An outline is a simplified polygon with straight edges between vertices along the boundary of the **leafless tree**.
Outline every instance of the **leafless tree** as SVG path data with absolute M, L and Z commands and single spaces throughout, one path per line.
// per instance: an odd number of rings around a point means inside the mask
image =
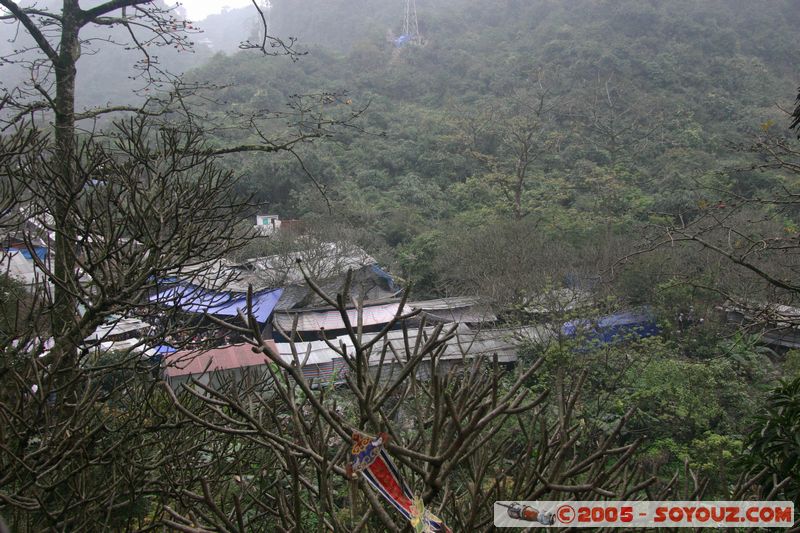
M 245 244 L 248 234 L 234 231 L 250 204 L 236 195 L 237 176 L 218 167 L 218 158 L 228 153 L 291 151 L 296 144 L 327 136 L 342 123 L 335 94 L 296 95 L 285 111 L 236 117 L 248 131 L 235 146 L 209 145 L 206 135 L 219 125 L 208 116 L 193 111 L 192 99 L 201 97 L 202 84 L 185 84 L 160 68 L 151 53 L 155 46 L 189 47 L 193 29 L 157 3 L 140 0 L 114 0 L 83 9 L 77 0 L 65 0 L 59 10 L 1 0 L 0 18 L 28 36 L 31 48 L 4 60 L 17 61 L 30 70 L 30 82 L 2 94 L 0 146 L 0 230 L 8 237 L 30 253 L 38 279 L 7 310 L 14 323 L 2 332 L 0 375 L 0 509 L 15 531 L 145 529 L 161 524 L 165 506 L 183 497 L 164 466 L 205 451 L 207 438 L 194 437 L 177 421 L 168 396 L 158 387 L 153 365 L 132 350 L 98 355 L 85 341 L 99 325 L 123 318 L 154 318 L 152 331 L 142 333 L 139 346 L 152 345 L 186 328 L 174 315 L 156 316 L 150 297 L 166 278 L 195 279 L 206 275 L 206 267 Z M 141 105 L 76 109 L 75 83 L 81 49 L 118 44 L 140 51 L 142 79 L 164 90 Z M 100 42 L 87 34 L 87 27 L 124 27 L 128 42 Z M 256 47 L 266 54 L 296 54 L 289 44 L 267 36 Z M 97 120 L 107 115 L 115 119 L 100 129 Z M 43 257 L 35 253 L 39 243 L 51 251 Z M 197 486 L 183 485 L 180 490 L 202 490 Z M 348 105 L 344 115 L 358 114 Z M 269 124 L 278 119 L 283 128 Z
M 666 120 L 664 114 L 655 109 L 652 100 L 646 102 L 636 95 L 634 90 L 625 84 L 609 78 L 604 80 L 600 79 L 585 89 L 585 93 L 579 96 L 581 103 L 576 105 L 567 114 L 580 125 L 582 142 L 596 152 L 605 156 L 612 168 L 620 164 L 629 165 L 633 159 L 654 146 L 668 142 L 664 136 Z
M 52 194 L 47 203 L 53 220 L 55 256 L 52 261 L 54 278 L 68 284 L 74 284 L 79 267 L 74 248 L 77 236 L 73 231 L 74 199 L 95 176 L 100 161 L 86 162 L 87 154 L 81 150 L 94 144 L 82 141 L 80 123 L 110 113 L 130 112 L 138 116 L 162 116 L 168 128 L 178 121 L 195 132 L 206 133 L 216 125 L 193 112 L 187 99 L 202 89 L 197 84 L 185 85 L 158 66 L 149 52 L 151 46 L 190 47 L 193 29 L 155 2 L 143 0 L 112 0 L 87 9 L 81 8 L 77 0 L 65 0 L 60 11 L 26 7 L 10 0 L 3 0 L 0 4 L 4 11 L 2 19 L 19 25 L 32 41 L 32 56 L 21 51 L 19 61 L 26 63 L 31 73 L 30 87 L 19 87 L 3 95 L 5 107 L 16 111 L 5 119 L 6 129 L 15 127 L 25 116 L 36 116 L 37 111 L 45 110 L 52 114 L 54 125 L 52 136 Z M 130 40 L 126 43 L 106 43 L 125 45 L 138 50 L 142 57 L 140 65 L 143 77 L 158 86 L 167 85 L 163 96 L 150 99 L 141 107 L 115 106 L 77 111 L 75 89 L 78 60 L 83 46 L 94 45 L 92 39 L 81 37 L 87 29 L 96 26 L 124 27 Z M 257 111 L 240 119 L 249 129 L 252 138 L 234 146 L 199 148 L 194 137 L 183 148 L 186 152 L 202 150 L 205 156 L 239 152 L 291 150 L 298 143 L 328 135 L 331 127 L 342 123 L 341 118 L 330 119 L 322 108 L 337 102 L 336 95 L 323 93 L 315 95 L 297 95 L 286 112 L 272 113 Z M 61 282 L 54 285 L 52 329 L 57 336 L 66 333 L 78 300 Z M 262 41 L 255 47 L 267 54 L 283 53 L 295 57 L 297 53 L 290 44 L 269 36 L 266 27 Z M 277 118 L 291 127 L 282 133 L 262 122 Z
M 625 442 L 619 433 L 630 412 L 613 428 L 590 429 L 577 413 L 587 372 L 562 377 L 553 385 L 540 377 L 546 341 L 531 337 L 536 347 L 529 360 L 520 359 L 519 370 L 510 373 L 502 369 L 496 357 L 475 348 L 456 327 L 429 326 L 423 321 L 418 328 L 408 328 L 402 306 L 393 320 L 378 334 L 363 333 L 360 319 L 353 324 L 347 311 L 362 304 L 350 298 L 347 283 L 336 296 L 324 294 L 309 278 L 309 283 L 340 313 L 349 331 L 343 339 L 326 341 L 327 347 L 345 362 L 341 389 L 306 377 L 302 369 L 310 355 L 294 343 L 291 355 L 277 353 L 253 320 L 248 327 L 226 326 L 252 338 L 253 349 L 263 354 L 268 369 L 262 378 L 271 384 L 267 396 L 257 384 L 209 387 L 196 380 L 172 396 L 182 415 L 200 427 L 241 439 L 243 448 L 253 442 L 268 451 L 273 462 L 261 465 L 258 477 L 242 476 L 246 464 L 234 470 L 248 487 L 226 505 L 217 505 L 224 483 L 221 479 L 196 503 L 205 509 L 203 529 L 260 530 L 402 531 L 406 527 L 400 515 L 393 513 L 365 481 L 346 474 L 353 433 L 390 435 L 386 448 L 426 506 L 443 518 L 454 531 L 491 531 L 493 501 L 506 499 L 637 498 L 656 482 L 635 465 L 636 441 Z M 176 521 L 197 527 L 186 509 L 174 509 Z M 237 519 L 256 514 L 266 520 L 261 526 Z
M 521 91 L 504 101 L 490 103 L 478 108 L 477 112 L 469 112 L 463 117 L 460 136 L 468 154 L 480 163 L 484 179 L 499 191 L 507 203 L 515 219 L 521 219 L 530 213 L 524 197 L 532 188 L 534 176 L 542 173 L 542 169 L 546 164 L 546 158 L 558 152 L 565 137 L 555 125 L 555 111 L 560 99 L 541 72 L 531 90 Z
M 199 156 L 184 149 L 201 142 L 193 131 L 161 128 L 151 133 L 143 116 L 118 124 L 113 145 L 92 140 L 78 142 L 75 164 L 78 173 L 94 176 L 94 181 L 72 192 L 65 190 L 53 152 L 43 149 L 20 176 L 19 169 L 5 178 L 29 200 L 12 207 L 25 217 L 5 226 L 34 249 L 33 240 L 41 236 L 52 242 L 52 235 L 68 235 L 74 271 L 64 278 L 48 259 L 32 254 L 42 280 L 34 286 L 29 301 L 19 299 L 15 327 L 4 334 L 2 381 L 4 390 L 0 408 L 3 425 L 3 474 L 0 485 L 4 506 L 37 516 L 28 527 L 77 528 L 97 518 L 98 509 L 131 504 L 117 499 L 123 479 L 101 483 L 103 468 L 126 468 L 113 460 L 123 443 L 133 443 L 141 427 L 131 428 L 143 419 L 152 383 L 131 388 L 133 376 L 149 376 L 136 354 L 122 354 L 116 359 L 98 359 L 83 341 L 101 324 L 117 317 L 147 316 L 153 310 L 148 297 L 164 277 L 187 271 L 202 262 L 219 258 L 243 243 L 243 237 L 226 233 L 225 229 L 240 216 L 243 203 L 233 202 L 236 177 L 216 167 L 213 156 Z M 59 195 L 70 208 L 68 227 L 59 226 L 52 214 L 52 199 Z M 60 316 L 52 292 L 66 294 L 74 306 Z M 124 414 L 120 414 L 109 398 L 124 395 Z M 158 340 L 171 326 L 166 322 L 151 337 Z M 138 395 L 141 407 L 127 403 Z

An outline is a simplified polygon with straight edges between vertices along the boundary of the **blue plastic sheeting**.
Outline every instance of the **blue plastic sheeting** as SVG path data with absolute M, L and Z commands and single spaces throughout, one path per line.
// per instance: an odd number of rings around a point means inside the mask
M 187 284 L 181 285 L 172 285 L 161 290 L 150 298 L 150 302 L 169 307 L 177 307 L 186 312 L 234 317 L 238 315 L 240 310 L 244 311 L 247 307 L 247 295 L 243 293 L 237 293 L 213 291 Z M 267 322 L 283 292 L 283 289 L 267 289 L 253 293 L 252 302 L 252 308 L 253 314 L 257 321 L 262 323 Z
M 395 46 L 399 48 L 406 44 L 406 43 L 410 41 L 411 37 L 410 35 L 401 35 L 395 39 L 394 42 Z
M 26 247 L 15 248 L 5 249 L 6 252 L 17 252 L 21 254 L 26 260 L 32 260 L 32 254 L 30 249 Z M 45 261 L 48 251 L 47 247 L 39 246 L 34 246 L 33 251 L 37 256 L 40 260 Z
M 561 329 L 562 334 L 573 337 L 584 335 L 587 341 L 602 344 L 618 342 L 634 337 L 639 338 L 644 338 L 657 335 L 661 332 L 651 312 L 645 311 L 630 311 L 604 316 L 595 321 L 584 319 L 578 319 L 570 321 L 564 324 Z
M 177 350 L 171 346 L 167 345 L 157 345 L 152 350 L 148 350 L 147 353 L 151 354 L 149 359 L 154 363 L 160 365 L 164 357 L 168 355 L 176 352 Z
M 174 347 L 167 345 L 159 345 L 154 347 L 154 349 L 155 353 L 161 355 L 173 353 L 177 351 Z
M 378 276 L 386 281 L 388 290 L 393 291 L 397 290 L 395 286 L 393 277 L 378 266 L 379 265 L 374 264 L 371 267 L 372 272 Z

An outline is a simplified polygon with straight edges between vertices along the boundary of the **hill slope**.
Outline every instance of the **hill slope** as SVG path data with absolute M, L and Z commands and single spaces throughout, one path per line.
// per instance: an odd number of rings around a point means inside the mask
M 796 54 L 799 47 L 800 1 L 672 0 L 665 2 L 578 0 L 418 1 L 418 13 L 425 46 L 396 48 L 386 37 L 399 33 L 403 2 L 391 7 L 378 0 L 273 0 L 271 20 L 278 35 L 298 35 L 310 53 L 296 63 L 279 59 L 264 61 L 251 55 L 216 56 L 193 76 L 230 85 L 219 94 L 229 109 L 276 108 L 292 94 L 322 90 L 347 91 L 355 105 L 370 104 L 360 125 L 367 131 L 302 150 L 309 169 L 326 189 L 336 215 L 371 230 L 390 246 L 405 245 L 434 228 L 479 225 L 491 219 L 538 219 L 544 231 L 585 233 L 608 223 L 623 227 L 659 213 L 675 213 L 693 200 L 688 192 L 700 182 L 729 186 L 748 194 L 774 185 L 771 176 L 746 174 L 718 175 L 717 171 L 746 160 L 730 146 L 745 142 L 762 125 L 780 130 L 786 120 L 775 104 L 790 104 L 797 83 Z M 240 159 L 247 190 L 285 216 L 319 215 L 325 204 L 291 159 Z M 524 131 L 532 141 L 524 177 L 517 176 L 520 158 L 519 134 Z

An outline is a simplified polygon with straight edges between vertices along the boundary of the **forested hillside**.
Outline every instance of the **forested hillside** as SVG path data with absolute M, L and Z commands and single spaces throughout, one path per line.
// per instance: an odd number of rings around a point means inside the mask
M 400 33 L 403 3 L 391 8 L 384 2 L 364 0 L 357 2 L 303 0 L 272 3 L 271 20 L 277 34 L 299 36 L 309 53 L 296 62 L 287 60 L 264 63 L 249 55 L 218 55 L 192 76 L 228 85 L 221 97 L 228 109 L 276 108 L 292 94 L 313 91 L 347 91 L 353 106 L 369 106 L 359 123 L 361 130 L 301 152 L 308 169 L 323 187 L 333 213 L 376 234 L 395 260 L 406 258 L 409 275 L 429 267 L 416 262 L 432 245 L 494 222 L 516 220 L 536 227 L 536 234 L 586 237 L 605 227 L 626 228 L 632 223 L 680 213 L 703 199 L 717 201 L 703 186 L 730 186 L 746 194 L 774 187 L 776 178 L 764 174 L 723 172 L 735 166 L 749 166 L 748 154 L 737 153 L 737 145 L 748 145 L 762 128 L 785 130 L 786 119 L 777 106 L 790 104 L 795 86 L 800 2 L 686 1 L 656 3 L 588 1 L 419 1 L 418 14 L 424 45 L 398 48 L 386 37 Z M 321 216 L 328 208 L 322 197 L 290 156 L 284 160 L 243 158 L 247 190 L 284 217 Z

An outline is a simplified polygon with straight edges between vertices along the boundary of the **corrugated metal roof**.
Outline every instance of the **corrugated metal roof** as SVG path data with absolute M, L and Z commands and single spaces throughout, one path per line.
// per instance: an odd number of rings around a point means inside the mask
M 449 340 L 441 358 L 446 360 L 471 359 L 477 357 L 490 357 L 497 353 L 499 362 L 512 362 L 516 360 L 519 347 L 525 342 L 545 342 L 554 335 L 554 331 L 544 326 L 534 327 L 483 329 L 474 330 L 464 325 L 458 325 L 454 339 Z M 383 347 L 390 344 L 394 350 L 387 349 L 383 360 L 383 364 L 401 363 L 407 359 L 405 338 L 402 330 L 389 331 L 382 341 L 373 347 L 369 362 L 371 367 L 380 364 Z M 295 344 L 301 364 L 308 353 L 307 365 L 316 364 L 326 364 L 340 359 L 340 355 L 323 341 L 295 342 Z M 330 340 L 334 346 L 344 345 L 348 353 L 352 354 L 352 342 L 347 335 Z M 277 343 L 278 350 L 284 360 L 292 361 L 291 343 Z M 407 331 L 409 348 L 413 351 L 419 336 L 419 328 L 411 328 Z M 432 336 L 435 327 L 428 327 L 423 329 L 420 345 Z M 363 342 L 366 343 L 375 338 L 378 334 L 363 334 Z M 448 331 L 446 326 L 441 333 Z
M 435 322 L 450 323 L 472 323 L 493 322 L 497 320 L 497 316 L 488 305 L 483 304 L 477 297 L 449 297 L 438 299 L 412 302 L 408 304 L 412 308 L 421 310 L 422 315 Z
M 553 334 L 543 327 L 530 327 L 487 329 L 471 329 L 464 325 L 459 325 L 453 338 L 449 340 L 440 359 L 456 359 L 482 357 L 489 357 L 497 353 L 500 362 L 510 362 L 516 360 L 519 347 L 525 341 L 541 342 L 546 340 Z M 383 343 L 390 343 L 402 360 L 406 359 L 404 334 L 402 330 L 396 330 L 388 333 Z M 417 341 L 419 329 L 408 330 L 408 344 L 412 351 Z M 373 348 L 373 352 L 370 358 L 370 365 L 379 364 L 382 345 Z M 424 328 L 422 343 L 432 335 L 434 328 Z M 395 359 L 388 350 L 385 363 Z M 364 336 L 364 342 L 371 340 L 376 334 Z M 443 333 L 448 330 L 445 325 Z
M 317 380 L 317 382 L 323 382 L 333 380 L 340 382 L 344 381 L 345 377 L 349 372 L 349 368 L 343 359 L 335 359 L 328 363 L 314 364 L 305 365 L 302 369 L 303 374 L 306 380 Z
M 408 305 L 413 308 L 431 311 L 450 309 L 455 309 L 479 305 L 481 302 L 479 298 L 471 296 L 463 296 L 461 297 L 449 297 L 436 299 L 408 302 Z
M 730 303 L 722 307 L 725 311 L 739 313 L 745 318 L 751 321 L 772 323 L 783 326 L 796 326 L 800 324 L 800 308 L 777 303 L 737 302 L 734 305 Z
M 265 365 L 268 360 L 265 354 L 253 352 L 251 344 L 238 344 L 202 351 L 180 351 L 164 356 L 165 373 L 166 377 L 172 377 L 203 374 L 203 373 Z M 268 344 L 277 353 L 277 346 L 269 339 Z
M 273 323 L 288 333 L 293 330 L 294 320 L 297 319 L 296 331 L 345 330 L 344 322 L 338 309 L 328 311 L 309 311 L 288 313 L 284 312 L 276 312 L 273 318 Z M 399 302 L 363 307 L 362 322 L 364 326 L 378 325 L 388 323 L 396 316 L 400 306 Z M 346 311 L 352 327 L 356 326 L 358 319 L 358 309 L 351 309 Z M 413 311 L 409 306 L 404 306 L 403 315 Z
M 263 353 L 254 353 L 250 345 L 240 344 L 199 352 L 176 352 L 165 356 L 165 375 L 169 378 L 193 375 L 260 366 L 266 364 L 267 358 Z M 348 373 L 348 368 L 344 360 L 340 357 L 322 341 L 311 343 L 296 343 L 296 347 L 301 364 L 305 362 L 302 368 L 303 375 L 309 380 L 325 381 L 335 378 L 340 381 Z M 293 358 L 289 344 L 275 344 L 269 341 L 270 345 L 285 361 L 290 362 Z
M 124 335 L 136 331 L 142 331 L 151 328 L 150 324 L 135 318 L 118 318 L 106 324 L 102 324 L 96 328 L 95 332 L 84 339 L 88 341 L 95 340 L 113 340 L 113 337 Z
M 340 358 L 339 354 L 328 346 L 324 341 L 313 341 L 309 342 L 298 342 L 294 343 L 298 358 L 301 366 L 305 360 L 305 364 L 321 364 L 328 363 L 335 359 Z M 288 362 L 294 359 L 291 347 L 291 343 L 276 343 L 279 353 L 282 359 Z M 336 346 L 343 344 L 348 351 L 352 349 L 352 343 L 348 336 L 336 338 L 332 343 Z
M 471 324 L 497 321 L 497 317 L 489 308 L 477 306 L 471 307 L 449 309 L 445 309 L 434 311 L 423 311 L 422 314 L 429 319 L 437 322 L 448 323 L 469 323 Z

